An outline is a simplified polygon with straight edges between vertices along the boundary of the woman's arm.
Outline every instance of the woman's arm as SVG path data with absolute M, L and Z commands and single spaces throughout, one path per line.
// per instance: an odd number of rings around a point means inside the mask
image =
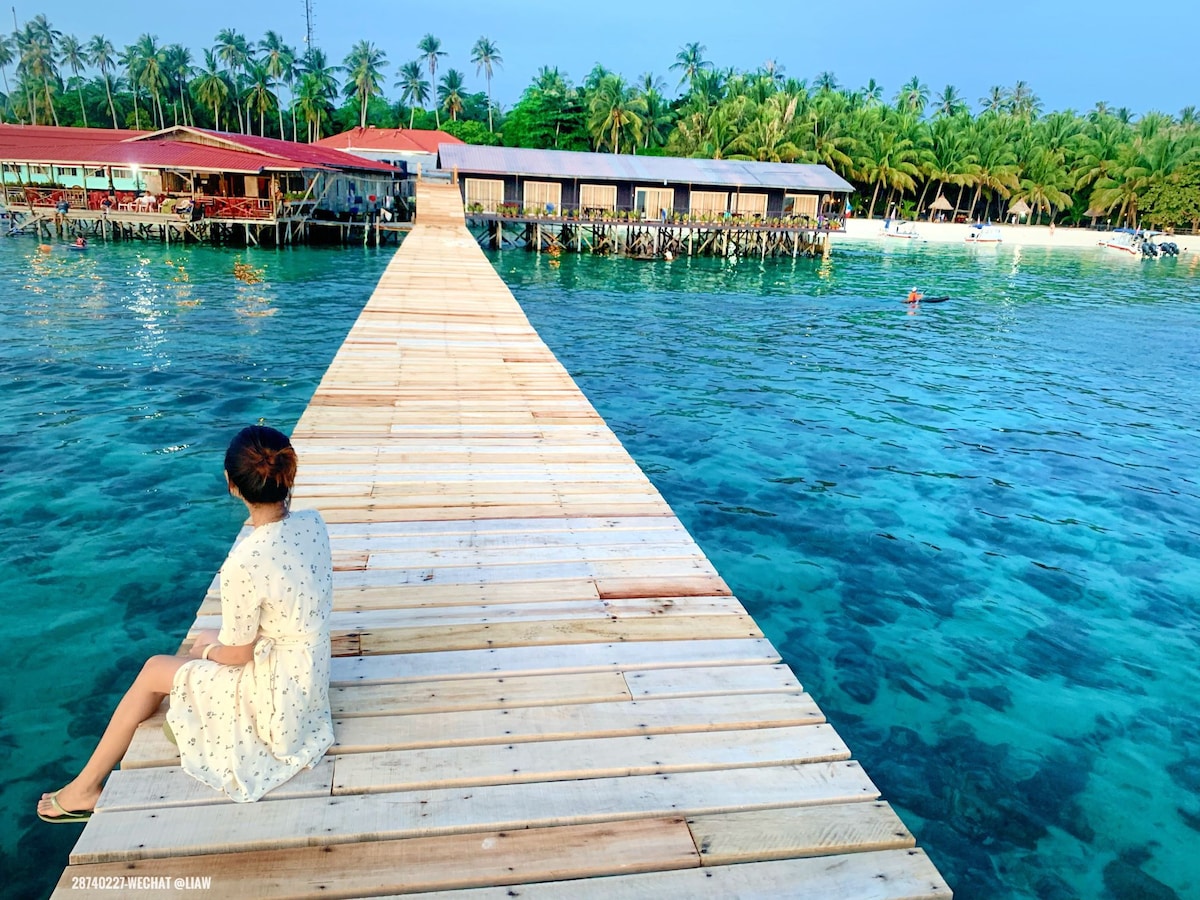
M 253 656 L 255 642 L 241 645 L 224 645 L 219 642 L 218 637 L 219 632 L 215 630 L 203 630 L 197 634 L 196 638 L 188 654 L 189 658 L 196 659 L 207 659 L 227 665 L 242 665 L 250 661 Z

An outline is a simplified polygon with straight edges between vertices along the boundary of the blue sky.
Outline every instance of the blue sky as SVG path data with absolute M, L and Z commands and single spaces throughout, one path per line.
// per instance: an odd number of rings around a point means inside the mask
M 427 31 L 438 36 L 449 55 L 441 64 L 463 70 L 470 88 L 484 88 L 469 59 L 471 45 L 483 34 L 498 43 L 504 62 L 492 81 L 494 97 L 509 108 L 541 65 L 556 66 L 578 83 L 598 61 L 632 79 L 650 70 L 664 78 L 673 93 L 679 78 L 668 70 L 682 44 L 698 40 L 716 66 L 752 69 L 774 59 L 788 76 L 812 80 L 820 71 L 833 70 L 842 86 L 859 87 L 872 77 L 882 83 L 889 101 L 901 84 L 917 74 L 936 95 L 946 83 L 955 85 L 974 108 L 990 86 L 1028 82 L 1047 108 L 1085 111 L 1101 100 L 1142 113 L 1155 109 L 1175 114 L 1186 105 L 1200 105 L 1196 61 L 1200 6 L 1195 0 L 1169 0 L 1160 4 L 1132 4 L 1107 0 L 1003 0 L 999 2 L 910 0 L 822 3 L 752 0 L 604 0 L 597 4 L 539 0 L 435 0 L 418 5 L 394 0 L 313 0 L 316 42 L 338 63 L 356 40 L 369 39 L 388 55 L 390 86 L 398 65 L 417 56 L 416 44 Z M 42 12 L 58 30 L 85 38 L 101 32 L 120 48 L 145 32 L 191 47 L 198 59 L 221 27 L 234 27 L 256 41 L 270 28 L 298 46 L 304 37 L 304 0 L 210 0 L 192 5 L 150 4 L 143 0 L 45 0 L 37 5 L 18 4 L 15 15 L 20 23 Z

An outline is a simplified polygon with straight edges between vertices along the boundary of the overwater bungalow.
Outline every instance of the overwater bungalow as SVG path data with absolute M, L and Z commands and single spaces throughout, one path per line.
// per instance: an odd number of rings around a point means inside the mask
M 841 230 L 841 217 L 852 186 L 825 165 L 682 158 L 442 144 L 439 148 L 439 166 L 453 173 L 460 184 L 468 221 L 485 228 L 492 247 L 505 246 L 504 228 L 509 222 L 509 242 L 538 250 L 573 249 L 618 253 L 645 258 L 684 255 L 793 255 L 828 251 L 828 233 Z
M 345 237 L 356 224 L 366 235 L 381 211 L 393 206 L 405 173 L 397 167 L 328 148 L 250 135 L 232 134 L 179 126 L 149 133 L 45 126 L 0 125 L 0 176 L 3 180 L 4 202 L 13 229 L 68 232 L 105 238 L 158 237 L 165 239 L 291 243 L 309 238 L 310 228 L 329 222 Z

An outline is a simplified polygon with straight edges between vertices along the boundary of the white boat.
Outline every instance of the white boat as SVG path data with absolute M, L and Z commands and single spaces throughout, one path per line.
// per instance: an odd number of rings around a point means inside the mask
M 978 244 L 997 244 L 1002 243 L 1002 231 L 998 226 L 977 224 L 971 226 L 965 239 L 967 243 Z
M 1100 246 L 1127 258 L 1140 259 L 1155 259 L 1178 255 L 1179 249 L 1175 242 L 1163 240 L 1163 232 L 1120 228 L 1100 240 Z
M 885 226 L 880 232 L 882 237 L 914 240 L 920 237 L 913 224 L 908 222 L 897 222 L 893 224 L 890 220 L 885 222 Z

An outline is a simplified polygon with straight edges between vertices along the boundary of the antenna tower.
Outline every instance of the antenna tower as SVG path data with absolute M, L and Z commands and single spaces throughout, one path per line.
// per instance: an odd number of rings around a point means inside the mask
M 314 41 L 313 12 L 313 0 L 305 0 L 306 31 L 305 36 L 305 43 L 308 48 L 312 48 Z

